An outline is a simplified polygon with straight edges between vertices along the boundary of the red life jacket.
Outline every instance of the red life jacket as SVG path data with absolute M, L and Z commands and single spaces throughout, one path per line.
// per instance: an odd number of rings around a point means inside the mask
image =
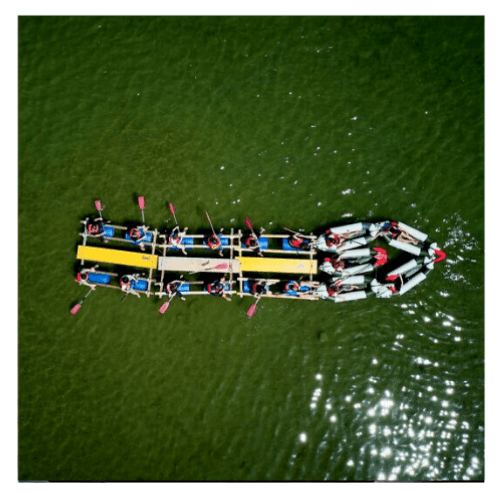
M 130 278 L 128 283 L 124 283 L 122 279 L 126 277 L 124 275 L 121 279 L 120 277 L 120 287 L 123 288 L 123 287 L 127 288 L 127 289 L 131 287 L 131 281 Z
M 224 285 L 219 282 L 215 282 L 211 284 L 208 284 L 207 287 L 207 291 L 211 294 L 217 295 L 221 295 L 223 291 L 224 287 Z
M 297 239 L 293 237 L 289 240 L 290 247 L 291 246 L 294 248 L 300 249 L 301 245 L 304 241 L 305 240 L 300 238 L 298 239 Z
M 221 244 L 219 238 L 215 235 L 213 235 L 208 238 L 208 245 L 210 249 L 214 250 L 218 248 Z
M 134 228 L 132 229 L 131 229 L 129 234 L 130 238 L 134 240 L 138 240 L 142 235 L 142 230 L 138 228 Z
M 249 236 L 244 243 L 248 247 L 254 247 L 258 246 L 258 242 L 257 238 L 253 237 L 254 236 Z
M 335 294 L 335 289 L 333 285 L 329 285 L 331 286 L 328 286 L 327 291 L 328 295 L 330 296 L 334 296 Z

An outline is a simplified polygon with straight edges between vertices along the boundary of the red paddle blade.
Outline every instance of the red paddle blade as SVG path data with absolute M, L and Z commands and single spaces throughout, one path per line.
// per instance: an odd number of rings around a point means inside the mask
M 79 310 L 80 310 L 81 306 L 81 304 L 79 303 L 75 305 L 70 311 L 72 315 L 76 315 Z
M 145 200 L 143 196 L 139 196 L 141 197 L 138 197 L 138 203 L 141 210 L 144 210 L 145 208 Z
M 102 206 L 100 200 L 95 200 L 94 205 L 95 203 L 95 207 L 98 212 L 101 212 L 102 210 Z
M 245 218 L 245 225 L 246 225 L 248 229 L 252 230 L 253 228 L 250 220 L 247 216 L 247 218 Z
M 169 208 L 173 216 L 175 216 L 175 209 L 172 203 L 169 203 Z
M 435 254 L 437 257 L 438 258 L 434 260 L 434 263 L 440 262 L 446 258 L 446 253 L 439 249 L 435 249 Z
M 164 314 L 168 308 L 170 304 L 170 301 L 167 301 L 160 307 L 158 311 L 160 314 Z
M 257 307 L 257 303 L 255 303 L 248 309 L 247 313 L 247 317 L 251 318 L 255 313 Z

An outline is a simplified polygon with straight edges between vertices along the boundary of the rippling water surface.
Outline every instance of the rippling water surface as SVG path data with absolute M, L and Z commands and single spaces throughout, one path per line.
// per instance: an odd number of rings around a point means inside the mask
M 20 18 L 19 30 L 19 241 L 32 241 L 19 249 L 19 476 L 20 480 L 182 480 L 447 481 L 484 479 L 484 143 L 483 127 L 484 27 L 483 18 L 325 18 L 189 18 Z M 252 300 L 236 298 L 230 303 L 209 298 L 190 298 L 186 303 L 174 302 L 165 316 L 158 315 L 155 300 L 121 300 L 120 295 L 102 289 L 89 297 L 76 318 L 69 315 L 69 306 L 85 292 L 72 281 L 80 218 L 91 212 L 93 199 L 101 198 L 107 216 L 118 222 L 140 218 L 134 196 L 146 196 L 146 220 L 152 227 L 174 223 L 164 201 L 174 201 L 180 225 L 206 229 L 205 209 L 216 226 L 241 228 L 246 216 L 258 227 L 279 231 L 282 226 L 312 230 L 332 222 L 384 219 L 401 220 L 431 235 L 449 255 L 421 285 L 403 297 L 344 304 L 262 301 L 252 321 L 244 316 Z

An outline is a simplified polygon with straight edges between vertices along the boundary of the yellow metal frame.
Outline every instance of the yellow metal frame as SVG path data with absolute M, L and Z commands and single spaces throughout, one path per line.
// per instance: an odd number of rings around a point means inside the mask
M 317 260 L 295 259 L 269 258 L 239 256 L 235 259 L 241 262 L 241 272 L 257 272 L 276 273 L 299 274 L 317 274 Z
M 79 245 L 77 252 L 77 259 L 90 261 L 107 263 L 111 264 L 145 268 L 150 269 L 157 269 L 158 260 L 158 256 L 149 254 L 127 251 L 104 248 L 99 247 L 85 246 Z

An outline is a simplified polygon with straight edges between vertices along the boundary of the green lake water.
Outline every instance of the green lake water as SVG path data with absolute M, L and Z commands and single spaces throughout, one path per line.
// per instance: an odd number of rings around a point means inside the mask
M 19 22 L 19 242 L 18 404 L 19 480 L 84 481 L 441 481 L 484 480 L 484 17 L 20 17 Z M 158 315 L 158 299 L 121 299 L 120 292 L 101 289 L 91 294 L 76 317 L 68 311 L 86 292 L 73 281 L 81 218 L 94 213 L 93 199 L 101 199 L 106 215 L 117 223 L 141 218 L 136 202 L 138 194 L 146 197 L 146 222 L 155 228 L 174 224 L 164 201 L 174 202 L 181 227 L 208 229 L 204 211 L 208 210 L 215 226 L 242 228 L 245 217 L 273 232 L 287 227 L 311 231 L 329 224 L 368 220 L 400 220 L 432 236 L 448 255 L 422 284 L 402 297 L 342 304 L 262 300 L 251 321 L 245 315 L 253 300 L 237 297 L 230 303 L 209 296 L 173 302 L 165 315 Z

